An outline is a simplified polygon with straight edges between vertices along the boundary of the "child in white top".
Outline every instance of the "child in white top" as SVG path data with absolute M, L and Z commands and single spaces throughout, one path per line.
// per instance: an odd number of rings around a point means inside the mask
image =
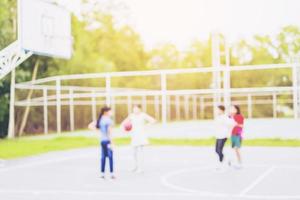
M 234 120 L 227 115 L 226 115 L 224 106 L 220 105 L 219 107 L 218 105 L 218 114 L 215 119 L 216 135 L 216 143 L 215 150 L 218 155 L 220 164 L 223 162 L 224 158 L 223 149 L 228 137 L 230 137 L 231 131 L 235 124 L 236 124 Z
M 134 150 L 134 156 L 135 166 L 133 171 L 138 172 L 142 172 L 143 156 L 143 148 L 144 146 L 149 144 L 148 137 L 146 133 L 145 132 L 145 125 L 148 123 L 155 123 L 156 121 L 154 118 L 143 112 L 142 113 L 141 106 L 139 105 L 134 105 L 133 109 L 133 113 L 129 114 L 129 115 L 122 123 L 122 125 L 128 122 L 132 124 L 131 137 L 131 144 Z

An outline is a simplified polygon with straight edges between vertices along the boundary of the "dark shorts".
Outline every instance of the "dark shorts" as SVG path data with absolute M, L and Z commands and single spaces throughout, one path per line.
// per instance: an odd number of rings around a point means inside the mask
M 235 135 L 231 136 L 232 149 L 233 148 L 240 148 L 241 146 L 242 141 L 241 136 Z

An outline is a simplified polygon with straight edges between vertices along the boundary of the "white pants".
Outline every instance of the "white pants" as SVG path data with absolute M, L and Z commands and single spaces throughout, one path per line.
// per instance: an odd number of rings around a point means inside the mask
M 143 169 L 144 155 L 144 151 L 143 153 L 144 149 L 143 151 L 144 146 L 135 146 L 133 147 L 134 155 L 133 153 L 134 157 L 134 169 L 137 170 L 141 170 Z

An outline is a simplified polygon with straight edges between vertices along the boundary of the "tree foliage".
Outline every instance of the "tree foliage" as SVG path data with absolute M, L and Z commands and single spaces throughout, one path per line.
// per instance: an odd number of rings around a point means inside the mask
M 150 50 L 146 50 L 140 36 L 133 28 L 128 25 L 121 25 L 117 23 L 112 13 L 114 9 L 122 9 L 122 6 L 108 5 L 109 9 L 102 9 L 100 1 L 90 0 L 85 0 L 84 4 L 89 5 L 89 9 L 85 10 L 78 16 L 72 16 L 72 31 L 74 39 L 73 44 L 74 49 L 73 56 L 70 60 L 64 60 L 39 56 L 33 56 L 21 65 L 17 70 L 17 82 L 27 81 L 31 79 L 34 64 L 39 58 L 40 64 L 38 78 L 62 74 L 73 74 L 103 72 L 138 70 L 164 69 L 203 67 L 211 66 L 211 39 L 205 40 L 196 40 L 191 43 L 189 48 L 184 52 L 179 51 L 175 45 L 169 43 L 160 45 Z M 231 51 L 231 65 L 260 64 L 280 63 L 289 62 L 291 57 L 295 57 L 300 55 L 300 28 L 296 26 L 287 26 L 282 28 L 278 34 L 272 35 L 256 35 L 250 40 L 240 40 L 235 42 Z M 249 71 L 237 74 L 232 73 L 232 87 L 287 86 L 291 85 L 291 75 L 289 71 L 285 70 L 269 71 L 271 70 L 265 70 L 260 73 Z M 16 39 L 16 0 L 1 0 L 0 5 L 0 48 L 3 48 L 12 42 Z M 168 77 L 170 84 L 167 86 L 171 89 L 184 89 L 209 88 L 211 83 L 212 75 L 204 74 L 189 74 L 187 75 L 176 75 Z M 8 76 L 0 81 L 0 135 L 4 135 L 7 132 L 10 77 Z M 138 77 L 134 77 L 129 80 L 125 79 L 116 80 L 113 84 L 116 87 L 159 88 L 159 80 L 150 77 L 142 80 Z M 83 85 L 88 84 L 99 85 L 99 80 L 91 80 L 91 82 L 80 83 Z M 38 108 L 32 112 L 39 112 Z M 26 95 L 26 91 L 23 91 L 24 95 Z

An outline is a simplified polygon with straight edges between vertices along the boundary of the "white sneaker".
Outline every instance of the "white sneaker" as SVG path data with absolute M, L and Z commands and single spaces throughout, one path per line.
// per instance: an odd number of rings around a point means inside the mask
M 219 162 L 216 167 L 215 170 L 219 172 L 226 170 L 225 169 L 224 163 L 223 162 Z
M 243 169 L 243 167 L 241 163 L 236 163 L 238 164 L 234 165 L 234 168 L 238 170 Z
M 133 168 L 129 171 L 133 172 L 136 172 L 138 169 L 136 166 L 135 168 Z
M 101 179 L 105 179 L 105 174 L 103 173 L 101 173 L 100 177 Z
M 134 172 L 138 173 L 142 173 L 145 172 L 141 169 L 138 169 Z

